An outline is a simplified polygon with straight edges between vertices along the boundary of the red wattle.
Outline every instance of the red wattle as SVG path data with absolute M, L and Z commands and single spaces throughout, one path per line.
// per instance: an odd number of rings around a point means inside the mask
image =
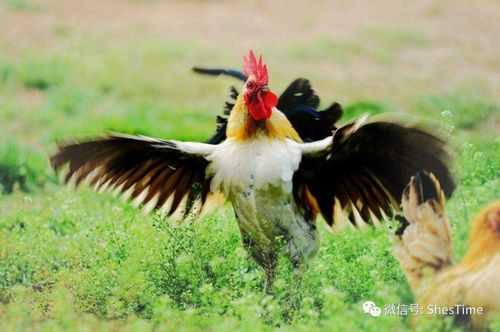
M 272 113 L 272 109 L 277 105 L 278 97 L 273 93 L 269 91 L 260 91 L 257 95 L 255 99 L 248 105 L 251 116 L 257 121 L 269 118 Z

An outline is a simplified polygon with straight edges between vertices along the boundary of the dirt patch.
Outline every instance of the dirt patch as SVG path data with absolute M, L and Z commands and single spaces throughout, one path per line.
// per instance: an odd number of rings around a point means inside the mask
M 447 92 L 470 81 L 480 82 L 482 93 L 498 101 L 500 94 L 500 22 L 500 2 L 492 0 L 478 2 L 456 1 L 426 1 L 412 2 L 392 0 L 382 1 L 340 1 L 288 2 L 285 7 L 281 2 L 269 0 L 229 1 L 154 1 L 110 0 L 106 1 L 52 0 L 35 2 L 38 9 L 33 11 L 15 11 L 7 5 L 0 6 L 0 43 L 8 54 L 23 52 L 33 47 L 69 48 L 91 35 L 100 36 L 111 42 L 133 42 L 146 38 L 158 38 L 162 40 L 187 40 L 215 50 L 221 48 L 231 57 L 239 58 L 251 47 L 270 54 L 272 49 L 281 49 L 279 59 L 284 66 L 276 70 L 308 73 L 318 80 L 318 88 L 347 94 L 348 99 L 371 95 L 382 98 L 389 97 L 398 89 L 407 90 L 399 94 L 402 99 L 416 91 L 429 94 L 434 91 Z M 321 40 L 328 40 L 332 46 L 324 50 L 321 61 L 317 56 L 287 59 L 285 53 L 295 45 L 316 50 Z M 346 52 L 344 64 L 329 60 L 328 53 L 346 43 L 354 46 Z

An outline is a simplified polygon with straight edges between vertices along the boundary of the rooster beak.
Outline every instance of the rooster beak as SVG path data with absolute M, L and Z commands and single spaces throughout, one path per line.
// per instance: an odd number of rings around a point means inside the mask
M 269 87 L 266 83 L 266 85 L 261 86 L 260 90 L 266 92 L 270 91 Z

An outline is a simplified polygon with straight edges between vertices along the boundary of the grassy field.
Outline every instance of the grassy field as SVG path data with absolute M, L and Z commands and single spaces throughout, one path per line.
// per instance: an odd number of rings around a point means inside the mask
M 382 229 L 331 234 L 321 225 L 322 247 L 300 285 L 294 280 L 289 263 L 282 257 L 273 297 L 262 295 L 263 275 L 241 247 L 240 236 L 229 205 L 194 224 L 178 226 L 152 214 L 147 216 L 108 193 L 96 194 L 87 188 L 74 189 L 62 187 L 46 161 L 58 140 L 113 131 L 185 140 L 204 140 L 211 134 L 231 80 L 197 77 L 188 70 L 194 65 L 217 65 L 241 67 L 241 56 L 251 47 L 264 55 L 269 65 L 272 86 L 278 93 L 296 76 L 307 76 L 323 97 L 324 106 L 335 98 L 345 107 L 344 122 L 363 113 L 402 113 L 432 124 L 448 139 L 457 157 L 453 169 L 460 184 L 447 206 L 452 225 L 454 247 L 458 260 L 465 251 L 469 219 L 486 204 L 500 197 L 500 138 L 499 64 L 493 44 L 494 32 L 482 34 L 489 26 L 487 15 L 499 6 L 467 9 L 464 21 L 473 23 L 467 33 L 459 33 L 452 18 L 463 8 L 432 5 L 416 9 L 407 22 L 397 14 L 398 4 L 385 4 L 381 21 L 373 21 L 369 11 L 351 7 L 346 3 L 335 4 L 338 25 L 334 32 L 315 22 L 313 14 L 306 14 L 293 26 L 280 22 L 297 36 L 284 38 L 279 26 L 270 28 L 274 34 L 261 39 L 265 28 L 245 35 L 246 22 L 230 31 L 244 37 L 221 36 L 226 23 L 216 23 L 219 3 L 206 2 L 171 2 L 181 20 L 168 13 L 167 5 L 156 1 L 111 1 L 104 6 L 89 0 L 101 13 L 118 12 L 113 18 L 101 17 L 88 9 L 92 6 L 70 1 L 68 7 L 50 1 L 6 0 L 0 6 L 0 48 L 0 331 L 38 330 L 215 330 L 255 330 L 403 331 L 409 329 L 409 317 L 397 316 L 374 318 L 364 315 L 360 304 L 369 299 L 380 305 L 415 302 L 391 249 L 390 235 L 397 224 L 389 220 Z M 449 319 L 430 321 L 421 330 L 456 330 Z M 207 26 L 187 17 L 198 12 L 206 13 Z M 275 9 L 269 8 L 253 17 L 265 22 Z M 228 2 L 235 14 L 226 24 L 236 23 L 241 12 Z M 165 13 L 169 23 L 159 23 L 157 12 Z M 485 40 L 475 45 L 479 30 Z M 500 320 L 491 327 L 500 332 Z M 291 16 L 301 9 L 288 8 Z M 345 22 L 366 22 L 348 26 Z

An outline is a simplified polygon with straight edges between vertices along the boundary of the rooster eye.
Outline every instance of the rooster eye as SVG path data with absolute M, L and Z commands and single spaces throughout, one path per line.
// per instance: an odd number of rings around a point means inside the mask
M 253 89 L 254 85 L 252 82 L 247 82 L 247 88 L 249 89 Z

